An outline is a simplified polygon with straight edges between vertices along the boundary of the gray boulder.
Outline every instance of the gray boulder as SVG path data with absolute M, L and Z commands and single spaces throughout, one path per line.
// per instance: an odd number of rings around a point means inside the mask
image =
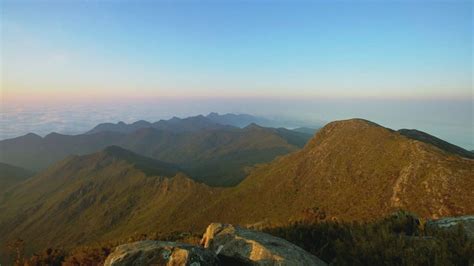
M 216 253 L 221 261 L 236 264 L 259 265 L 328 265 L 318 258 L 293 244 L 285 240 L 260 232 L 232 226 L 227 224 L 213 223 L 208 226 L 200 243 L 206 248 L 212 250 Z
M 108 256 L 104 264 L 105 266 L 136 265 L 154 265 L 158 266 L 165 265 L 169 266 L 188 265 L 193 266 L 214 265 L 218 265 L 218 261 L 214 253 L 201 247 L 180 243 L 147 240 L 126 244 L 116 247 L 114 251 Z

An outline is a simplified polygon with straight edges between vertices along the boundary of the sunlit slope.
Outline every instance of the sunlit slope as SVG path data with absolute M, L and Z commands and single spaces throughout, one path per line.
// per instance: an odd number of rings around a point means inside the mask
M 353 119 L 341 121 L 332 122 L 319 131 L 302 150 L 285 156 L 255 170 L 231 193 L 226 193 L 222 199 L 209 209 L 209 213 L 215 214 L 217 219 L 236 220 L 249 223 L 264 220 L 284 222 L 291 218 L 299 218 L 308 208 L 319 208 L 325 211 L 328 217 L 351 220 L 365 220 L 380 217 L 400 208 L 412 211 L 424 217 L 456 216 L 474 213 L 474 161 L 445 151 L 426 143 L 407 138 L 399 133 L 365 120 Z M 225 209 L 217 206 L 226 205 Z

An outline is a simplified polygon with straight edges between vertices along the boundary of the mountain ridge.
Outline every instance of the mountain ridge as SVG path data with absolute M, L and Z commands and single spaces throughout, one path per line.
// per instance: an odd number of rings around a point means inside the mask
M 401 129 L 397 131 L 403 135 L 409 138 L 430 144 L 437 147 L 442 150 L 452 153 L 457 154 L 463 157 L 474 159 L 474 152 L 466 150 L 460 147 L 438 138 L 434 136 L 418 130 L 414 129 Z
M 27 135 L 26 139 L 22 138 L 0 141 L 0 161 L 20 166 L 35 171 L 43 169 L 69 155 L 82 155 L 98 151 L 108 146 L 115 145 L 145 156 L 177 165 L 198 181 L 203 181 L 215 186 L 224 186 L 235 185 L 245 177 L 245 169 L 257 163 L 267 162 L 278 156 L 301 148 L 311 136 L 283 129 L 276 130 L 269 128 L 242 129 L 229 126 L 212 127 L 193 131 L 185 130 L 191 125 L 198 125 L 200 120 L 205 118 L 201 116 L 200 118 L 190 118 L 182 130 L 163 130 L 152 128 L 141 128 L 129 133 L 125 133 L 105 131 L 92 134 L 73 135 L 51 134 L 44 138 L 36 137 L 31 141 L 31 136 Z M 176 125 L 180 126 L 181 120 L 177 119 Z
M 352 221 L 371 221 L 398 210 L 403 209 L 416 213 L 424 218 L 436 218 L 446 216 L 456 216 L 474 213 L 474 160 L 443 151 L 432 145 L 407 138 L 395 131 L 365 120 L 353 119 L 329 123 L 313 137 L 303 149 L 278 158 L 271 162 L 255 168 L 240 185 L 226 193 L 203 212 L 205 216 L 213 216 L 215 220 L 231 223 L 237 221 L 244 224 L 251 224 L 264 221 L 280 224 L 284 224 L 291 220 L 304 219 L 308 213 L 315 209 L 329 219 Z
M 229 114 L 219 115 L 218 113 L 212 112 L 206 116 L 200 115 L 183 118 L 173 117 L 167 120 L 163 119 L 155 122 L 150 122 L 143 120 L 141 120 L 128 124 L 121 121 L 115 124 L 113 123 L 101 123 L 84 134 L 91 134 L 106 131 L 125 133 L 129 133 L 144 128 L 153 128 L 161 130 L 167 130 L 179 132 L 190 132 L 204 129 L 202 128 L 211 129 L 227 128 L 229 126 L 242 128 L 251 123 L 261 122 L 266 123 L 266 119 L 244 114 Z
M 200 204 L 216 190 L 205 185 L 192 180 L 182 173 L 166 169 L 161 172 L 155 171 L 153 175 L 142 171 L 143 167 L 137 167 L 136 162 L 137 156 L 141 161 L 143 157 L 117 147 L 110 147 L 99 152 L 87 155 L 69 157 L 11 190 L 0 202 L 0 242 L 6 241 L 2 236 L 17 235 L 28 240 L 36 239 L 33 248 L 54 243 L 68 245 L 96 240 L 107 235 L 119 235 L 131 228 L 128 232 L 131 234 L 144 222 L 150 226 L 161 221 L 171 227 L 173 223 L 172 217 L 183 211 L 192 212 L 194 204 Z M 148 168 L 156 167 L 156 161 L 149 158 L 145 163 L 152 163 Z M 133 217 L 135 223 L 131 225 L 124 221 Z
M 133 160 L 115 159 L 117 151 L 113 147 L 106 150 L 106 159 L 102 158 L 104 152 L 81 156 L 72 156 L 14 188 L 6 199 L 0 202 L 0 236 L 4 235 L 3 241 L 16 236 L 34 242 L 37 246 L 57 244 L 72 246 L 99 240 L 111 240 L 124 235 L 135 233 L 183 231 L 200 231 L 208 224 L 215 221 L 242 225 L 260 223 L 283 225 L 306 218 L 315 210 L 326 219 L 348 221 L 371 221 L 401 209 L 416 213 L 422 218 L 466 215 L 474 212 L 474 160 L 446 152 L 432 145 L 405 137 L 398 132 L 365 120 L 353 119 L 330 123 L 318 132 L 302 149 L 253 168 L 245 179 L 235 187 L 225 188 L 214 188 L 194 181 L 180 173 L 170 177 L 149 176 L 134 166 Z

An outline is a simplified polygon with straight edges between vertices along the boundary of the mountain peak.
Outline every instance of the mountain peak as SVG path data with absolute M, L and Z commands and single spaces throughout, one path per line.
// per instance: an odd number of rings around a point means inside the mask
M 184 121 L 203 121 L 208 123 L 213 122 L 206 117 L 202 115 L 196 115 L 198 116 L 193 116 L 181 119 Z
M 29 133 L 25 135 L 25 137 L 29 137 L 42 138 L 40 136 L 34 133 Z
M 425 143 L 429 146 L 438 148 L 446 152 L 459 155 L 459 156 L 473 159 L 474 155 L 473 153 L 422 131 L 414 129 L 401 129 L 397 131 L 387 128 L 373 122 L 363 119 L 356 118 L 352 119 L 335 121 L 328 124 L 320 130 L 320 132 L 315 136 L 324 137 L 330 137 L 338 133 L 338 138 L 354 138 L 356 135 L 359 141 L 366 138 L 370 135 L 373 143 L 375 143 L 375 137 L 377 137 L 381 140 L 386 137 L 395 138 L 400 138 L 414 140 Z M 390 133 L 397 133 L 399 134 L 390 135 Z
M 455 196 L 469 193 L 473 178 L 472 169 L 474 161 L 447 155 L 432 145 L 414 141 L 392 130 L 363 119 L 350 119 L 330 123 L 321 129 L 302 150 L 279 158 L 268 164 L 254 169 L 239 187 L 242 199 L 249 204 L 266 199 L 281 210 L 297 209 L 303 204 L 324 206 L 326 214 L 343 219 L 372 219 L 378 215 L 384 215 L 401 208 L 415 212 L 424 217 L 434 217 L 466 214 L 472 212 L 472 203 L 467 203 L 465 199 Z M 347 202 L 357 202 L 362 203 L 355 208 L 347 208 Z M 259 214 L 262 219 L 276 214 L 269 212 Z M 263 184 L 272 184 L 268 188 Z M 258 186 L 266 189 L 257 190 Z
M 251 123 L 244 128 L 244 129 L 249 130 L 258 130 L 263 129 L 265 128 L 255 123 Z
M 209 113 L 206 117 L 211 118 L 215 117 L 219 117 L 219 113 L 215 112 L 213 112 Z
M 323 129 L 327 127 L 350 127 L 354 128 L 359 127 L 365 127 L 363 128 L 370 127 L 379 127 L 383 128 L 382 126 L 378 124 L 368 120 L 360 118 L 351 118 L 353 119 L 340 120 L 331 122 L 326 125 Z
M 137 121 L 136 121 L 131 125 L 136 126 L 151 126 L 151 123 L 145 120 L 139 120 Z
M 328 124 L 320 130 L 320 132 L 315 136 L 321 138 L 331 137 L 336 135 L 340 138 L 354 138 L 357 136 L 358 141 L 366 139 L 374 144 L 377 143 L 376 138 L 382 141 L 388 138 L 398 138 L 400 141 L 409 139 L 418 141 L 428 145 L 427 147 L 435 147 L 449 153 L 456 154 L 462 157 L 474 159 L 474 155 L 473 153 L 422 131 L 411 129 L 401 129 L 397 131 L 387 128 L 373 122 L 364 119 L 356 118 L 352 119 L 335 121 Z
M 379 125 L 373 122 L 364 119 L 356 118 L 351 119 L 330 122 L 318 131 L 318 132 L 308 144 L 312 145 L 325 139 L 330 138 L 346 139 L 347 138 L 356 138 L 357 135 L 363 139 L 371 136 L 375 137 L 376 136 L 380 137 L 387 133 L 392 132 L 392 130 Z
M 42 140 L 43 138 L 40 136 L 34 133 L 28 133 L 28 134 L 18 137 L 10 139 L 4 140 L 7 141 L 13 141 L 22 139 L 23 140 L 30 142 L 37 142 Z

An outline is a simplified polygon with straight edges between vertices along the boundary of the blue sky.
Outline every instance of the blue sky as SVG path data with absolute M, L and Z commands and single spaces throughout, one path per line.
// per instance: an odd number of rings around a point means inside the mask
M 70 99 L 112 97 L 255 97 L 328 98 L 341 97 L 372 98 L 448 98 L 465 99 L 472 96 L 472 1 L 466 1 L 22 1 L 2 1 L 2 89 L 4 98 L 13 100 L 56 99 L 63 101 Z

